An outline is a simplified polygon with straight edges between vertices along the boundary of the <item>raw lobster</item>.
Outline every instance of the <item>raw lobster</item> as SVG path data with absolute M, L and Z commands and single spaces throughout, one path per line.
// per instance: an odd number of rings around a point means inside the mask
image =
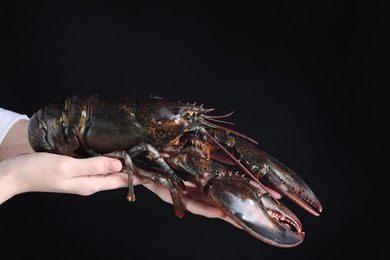
M 300 178 L 284 165 L 259 149 L 257 142 L 242 134 L 219 124 L 227 122 L 220 120 L 230 115 L 217 116 L 208 114 L 213 110 L 192 104 L 169 102 L 157 97 L 141 99 L 123 96 L 72 96 L 59 99 L 44 106 L 31 117 L 28 130 L 30 144 L 35 151 L 55 153 L 75 157 L 108 156 L 120 159 L 128 175 L 128 200 L 135 200 L 133 185 L 133 174 L 138 174 L 164 186 L 170 191 L 176 215 L 183 218 L 185 209 L 182 203 L 178 189 L 185 189 L 184 181 L 190 181 L 241 227 L 255 237 L 269 244 L 280 247 L 292 247 L 302 243 L 304 236 L 300 220 L 285 206 L 267 193 L 261 195 L 259 185 L 266 190 L 270 188 L 293 201 L 317 217 L 322 211 L 322 206 L 312 191 Z M 222 155 L 223 160 L 215 159 L 217 154 Z M 232 170 L 231 165 L 235 165 L 236 170 Z

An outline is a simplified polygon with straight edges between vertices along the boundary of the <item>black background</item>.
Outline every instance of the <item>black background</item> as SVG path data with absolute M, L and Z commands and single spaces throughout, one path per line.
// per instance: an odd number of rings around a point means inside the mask
M 376 1 L 270 1 L 254 4 L 243 2 L 193 2 L 91 1 L 13 1 L 13 4 L 0 4 L 0 83 L 1 89 L 0 106 L 30 116 L 43 104 L 55 98 L 77 94 L 125 95 L 144 97 L 154 94 L 166 99 L 202 103 L 207 107 L 214 107 L 216 115 L 236 111 L 230 120 L 236 123 L 235 129 L 260 141 L 261 147 L 295 171 L 314 190 L 325 208 L 321 216 L 314 217 L 294 205 L 288 204 L 302 221 L 307 236 L 302 244 L 292 249 L 283 249 L 270 246 L 220 220 L 206 218 L 188 213 L 181 220 L 175 216 L 172 207 L 141 186 L 136 187 L 137 202 L 129 204 L 126 199 L 126 189 L 102 192 L 86 197 L 62 194 L 32 193 L 18 195 L 0 206 L 0 259 L 12 259 L 8 256 L 52 257 L 68 259 L 89 257 L 97 259 L 166 259 L 171 258 L 236 259 L 240 257 L 255 259 L 330 259 L 344 253 L 383 257 L 389 238 L 387 202 L 380 202 L 386 195 L 387 128 L 389 101 L 381 91 L 385 86 L 385 67 L 389 54 L 385 37 L 388 32 L 384 16 L 389 13 L 385 5 Z

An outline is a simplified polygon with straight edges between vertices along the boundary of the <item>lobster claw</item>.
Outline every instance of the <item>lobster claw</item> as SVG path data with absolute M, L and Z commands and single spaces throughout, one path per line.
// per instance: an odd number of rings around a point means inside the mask
M 291 170 L 287 167 L 271 156 L 262 151 L 262 160 L 264 167 L 263 166 L 262 176 L 259 177 L 259 181 L 269 187 L 278 192 L 298 205 L 315 216 L 319 216 L 322 211 L 322 206 L 320 202 L 314 193 L 306 183 L 297 175 Z
M 240 226 L 246 231 L 258 239 L 274 246 L 283 247 L 287 248 L 296 246 L 302 242 L 304 238 L 304 232 L 302 232 L 302 226 L 298 218 L 286 207 L 281 203 L 276 201 L 267 194 L 260 194 L 259 190 L 240 176 L 234 175 L 228 176 L 219 176 L 212 178 L 206 188 L 206 192 L 216 205 L 221 209 Z
M 244 230 L 258 239 L 273 246 L 284 247 L 292 247 L 296 246 L 302 242 L 304 238 L 304 232 L 302 232 L 302 226 L 298 218 L 285 206 L 280 202 L 274 199 L 268 194 L 262 194 L 259 188 L 254 185 L 245 177 L 237 174 L 233 174 L 226 166 L 215 161 L 200 156 L 196 148 L 192 148 L 187 152 L 174 155 L 165 159 L 171 168 L 179 172 L 206 194 L 213 202 L 220 209 Z
M 206 133 L 214 142 L 217 145 L 218 149 L 222 149 L 237 165 L 241 165 L 244 171 L 262 184 L 271 188 L 287 198 L 291 200 L 304 209 L 317 217 L 322 211 L 322 205 L 314 193 L 306 183 L 300 178 L 294 172 L 277 160 L 260 149 L 256 143 L 239 136 L 233 136 L 223 131 L 217 130 L 213 130 L 211 135 Z

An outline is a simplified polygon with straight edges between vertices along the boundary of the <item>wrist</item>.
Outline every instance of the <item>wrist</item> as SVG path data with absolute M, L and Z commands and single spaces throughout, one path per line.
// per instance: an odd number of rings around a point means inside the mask
M 19 120 L 11 127 L 1 143 L 0 148 L 0 161 L 1 161 L 13 156 L 24 153 L 30 153 L 34 152 L 31 147 L 28 140 L 28 130 L 27 132 L 29 120 Z
M 13 163 L 9 163 L 10 159 L 0 162 L 0 204 L 1 204 L 11 198 L 20 193 L 22 193 L 22 191 L 16 180 L 16 177 L 17 173 L 15 172 L 17 167 L 11 167 L 8 165 Z

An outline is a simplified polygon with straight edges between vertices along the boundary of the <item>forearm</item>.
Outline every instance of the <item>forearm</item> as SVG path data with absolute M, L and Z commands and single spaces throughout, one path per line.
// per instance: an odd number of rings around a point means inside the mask
M 15 180 L 17 167 L 13 166 L 12 160 L 5 160 L 0 163 L 0 204 L 11 198 L 17 194 L 21 192 L 17 190 L 19 189 L 18 184 Z
M 17 177 L 17 170 L 23 166 L 19 164 L 15 166 L 15 162 L 12 160 L 5 160 L 8 158 L 24 153 L 30 153 L 34 152 L 28 142 L 27 134 L 28 120 L 22 119 L 13 124 L 7 133 L 4 138 L 0 146 L 0 204 L 21 192 L 19 189 L 20 188 L 15 178 Z
M 30 153 L 34 152 L 31 147 L 28 141 L 27 131 L 28 125 L 28 120 L 22 119 L 15 123 L 10 129 L 7 133 L 2 142 L 0 146 L 0 162 L 12 156 L 23 153 Z

